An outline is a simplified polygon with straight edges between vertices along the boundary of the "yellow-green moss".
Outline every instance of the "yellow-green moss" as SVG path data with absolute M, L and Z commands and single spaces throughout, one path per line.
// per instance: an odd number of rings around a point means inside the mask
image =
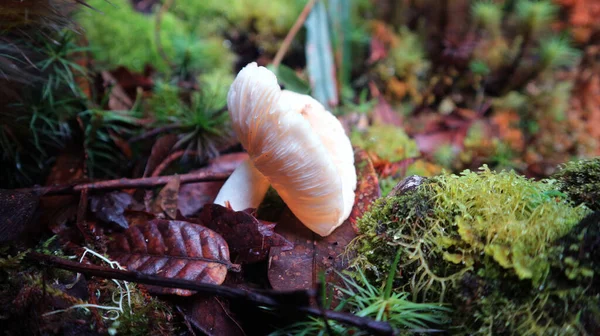
M 353 131 L 351 137 L 351 141 L 353 145 L 363 148 L 368 152 L 377 156 L 377 158 L 391 162 L 399 161 L 403 159 L 419 156 L 419 151 L 416 142 L 407 136 L 403 129 L 389 125 L 378 125 L 369 127 L 366 131 Z
M 132 8 L 129 1 L 123 0 L 108 1 L 100 0 L 93 0 L 88 3 L 103 13 L 89 11 L 81 11 L 77 16 L 77 21 L 82 27 L 96 60 L 108 68 L 123 66 L 135 71 L 142 71 L 145 65 L 149 65 L 162 72 L 167 71 L 169 67 L 168 63 L 162 58 L 157 47 L 155 37 L 156 17 L 155 13 L 150 15 L 137 12 Z M 185 66 L 189 69 L 197 71 L 228 67 L 232 64 L 233 58 L 229 50 L 225 47 L 221 38 L 200 34 L 194 26 L 171 13 L 165 13 L 162 17 L 160 33 L 162 49 L 170 61 L 179 66 Z
M 374 281 L 381 281 L 387 274 L 387 268 L 398 246 L 403 249 L 395 290 L 412 292 L 414 299 L 420 301 L 440 301 L 454 305 L 455 312 L 452 332 L 459 334 L 481 334 L 496 333 L 534 335 L 560 333 L 569 334 L 568 330 L 584 330 L 583 322 L 576 309 L 590 310 L 600 299 L 595 293 L 581 302 L 578 298 L 587 290 L 577 284 L 564 288 L 568 273 L 581 280 L 593 276 L 590 260 L 565 260 L 558 264 L 561 247 L 560 239 L 568 234 L 590 210 L 583 205 L 574 205 L 558 190 L 555 181 L 534 181 L 510 172 L 494 173 L 484 166 L 478 173 L 466 171 L 459 175 L 445 174 L 428 179 L 416 189 L 397 196 L 379 199 L 357 223 L 361 234 L 358 243 L 358 255 L 354 264 L 367 271 Z M 598 322 L 597 316 L 592 314 L 589 320 Z M 568 305 L 568 311 L 560 310 Z M 578 262 L 582 267 L 572 266 Z M 557 267 L 566 270 L 554 271 Z

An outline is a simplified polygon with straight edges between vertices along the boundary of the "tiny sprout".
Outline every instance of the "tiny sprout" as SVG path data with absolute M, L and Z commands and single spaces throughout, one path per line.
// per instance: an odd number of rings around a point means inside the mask
M 539 49 L 540 52 L 541 62 L 545 68 L 551 68 L 563 66 L 570 66 L 574 64 L 578 61 L 579 55 L 578 51 L 576 49 L 572 48 L 568 39 L 564 37 L 559 37 L 553 36 L 541 41 Z
M 542 0 L 538 1 L 532 0 L 521 0 L 517 2 L 516 10 L 517 16 L 530 30 L 536 32 L 551 22 L 554 18 L 557 11 L 556 6 L 547 0 Z
M 489 74 L 490 73 L 490 69 L 489 67 L 484 61 L 480 60 L 474 60 L 470 62 L 469 67 L 472 72 L 477 75 L 485 76 Z

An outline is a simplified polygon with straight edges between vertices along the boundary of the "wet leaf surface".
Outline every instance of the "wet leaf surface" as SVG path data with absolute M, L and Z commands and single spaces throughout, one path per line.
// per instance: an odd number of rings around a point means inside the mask
M 154 171 L 160 164 L 169 154 L 177 141 L 177 135 L 173 134 L 168 134 L 157 139 L 153 146 L 144 171 L 144 177 L 148 177 L 152 175 Z
M 181 185 L 178 198 L 178 206 L 179 210 L 183 216 L 189 217 L 201 210 L 204 205 L 213 202 L 225 181 L 218 181 L 214 182 L 193 183 Z M 208 171 L 214 173 L 228 173 L 232 172 L 244 161 L 249 158 L 247 153 L 233 153 L 220 156 L 210 161 L 207 167 L 203 168 L 197 171 Z
M 228 268 L 232 265 L 229 261 L 229 249 L 226 242 L 219 234 L 200 225 L 182 221 L 174 221 L 154 219 L 148 220 L 139 215 L 135 221 L 130 221 L 130 228 L 123 233 L 114 235 L 108 246 L 109 255 L 128 269 L 138 271 L 145 274 L 151 274 L 212 284 L 220 284 L 224 281 Z M 175 294 L 183 296 L 194 294 L 190 290 L 174 289 L 148 286 L 149 291 L 160 294 Z
M 346 247 L 358 235 L 353 225 L 356 221 L 369 207 L 372 202 L 380 196 L 378 181 L 376 174 L 366 152 L 359 150 L 355 153 L 355 161 L 358 182 L 355 194 L 355 203 L 349 218 L 329 236 L 321 237 L 309 230 L 286 208 L 275 231 L 280 234 L 294 244 L 294 249 L 287 251 L 275 246 L 271 251 L 271 259 L 268 274 L 269 280 L 273 288 L 279 290 L 292 290 L 313 288 L 317 282 L 319 274 L 323 272 L 328 285 L 340 284 L 340 280 L 334 271 L 340 271 L 346 268 L 352 256 L 350 251 L 346 251 Z
M 155 208 L 160 212 L 164 211 L 167 216 L 172 219 L 175 219 L 177 215 L 178 205 L 178 197 L 180 186 L 180 180 L 179 176 L 177 176 L 170 180 L 161 190 L 156 200 L 155 204 L 156 204 Z
M 231 252 L 237 254 L 236 262 L 243 263 L 251 263 L 265 260 L 271 248 L 277 246 L 283 251 L 291 250 L 292 246 L 290 242 L 280 235 L 274 232 L 276 224 L 258 220 L 250 213 L 243 211 L 235 211 L 219 205 L 213 204 L 207 204 L 200 213 L 199 219 L 200 223 L 222 235 L 229 245 Z
M 90 210 L 94 213 L 97 218 L 106 223 L 114 223 L 127 230 L 129 226 L 124 214 L 126 209 L 131 205 L 133 201 L 131 196 L 128 193 L 115 191 L 109 193 L 97 195 L 92 195 L 90 198 Z
M 177 304 L 183 311 L 186 317 L 193 326 L 209 336 L 224 336 L 245 335 L 243 330 L 235 319 L 229 308 L 229 304 L 226 300 L 214 297 L 199 295 L 195 295 L 186 299 L 186 303 Z
M 6 242 L 16 239 L 25 231 L 34 215 L 39 203 L 39 196 L 33 192 L 23 192 L 12 190 L 8 190 L 0 189 L 0 243 Z

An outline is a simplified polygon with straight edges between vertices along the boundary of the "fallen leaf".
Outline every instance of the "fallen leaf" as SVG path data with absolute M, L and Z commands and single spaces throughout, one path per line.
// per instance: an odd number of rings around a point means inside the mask
M 124 91 L 131 100 L 135 100 L 137 95 L 138 87 L 145 91 L 153 90 L 154 84 L 152 78 L 152 74 L 153 70 L 148 67 L 145 68 L 143 73 L 135 73 L 124 67 L 119 67 L 116 69 L 111 71 L 111 74 L 116 81 L 119 85 Z
M 367 152 L 363 150 L 357 150 L 355 153 L 355 160 L 357 168 L 357 187 L 355 193 L 355 202 L 348 220 L 351 222 L 357 232 L 356 221 L 366 212 L 367 212 L 374 200 L 375 200 L 381 196 L 381 192 L 377 175 Z M 358 165 L 362 163 L 362 167 Z
M 213 202 L 224 183 L 224 181 L 214 181 L 212 182 L 194 183 L 182 185 L 179 191 L 178 200 L 178 208 L 182 215 L 186 217 L 190 217 L 194 215 L 204 207 L 205 205 Z
M 224 281 L 228 268 L 233 267 L 229 260 L 229 249 L 224 239 L 217 233 L 200 225 L 182 221 L 175 221 L 154 219 L 148 221 L 139 216 L 135 222 L 130 222 L 130 227 L 123 233 L 114 235 L 108 246 L 108 252 L 111 257 L 130 270 L 166 277 L 190 280 L 210 284 L 220 284 Z M 159 294 L 173 294 L 187 296 L 194 294 L 191 290 L 176 289 L 148 286 L 149 291 Z
M 29 224 L 39 203 L 39 196 L 34 192 L 29 191 L 25 192 L 0 189 L 0 243 L 8 242 L 17 239 L 25 231 Z
M 212 203 L 216 197 L 219 191 L 225 182 L 223 181 L 217 181 L 213 182 L 193 183 L 181 185 L 178 198 L 178 206 L 179 210 L 183 216 L 189 217 L 197 213 L 205 204 Z M 223 155 L 211 160 L 206 167 L 192 172 L 207 171 L 213 173 L 231 173 L 244 161 L 249 158 L 247 153 L 233 153 Z
M 78 195 L 59 195 L 55 196 L 43 196 L 40 203 L 40 211 L 41 215 L 40 222 L 43 226 L 49 227 L 52 232 L 60 235 L 66 228 L 67 222 L 74 220 L 76 216 L 79 199 Z M 46 186 L 77 183 L 84 180 L 84 162 L 85 162 L 83 150 L 79 148 L 68 147 L 59 155 L 46 181 Z
M 342 282 L 334 271 L 340 271 L 346 268 L 353 254 L 345 254 L 348 244 L 358 235 L 354 225 L 356 221 L 380 195 L 378 180 L 367 153 L 359 149 L 355 153 L 355 165 L 357 169 L 357 188 L 355 192 L 355 203 L 349 218 L 329 236 L 321 237 L 309 230 L 286 208 L 275 231 L 294 244 L 294 249 L 287 251 L 278 246 L 271 249 L 271 258 L 268 273 L 269 280 L 273 288 L 279 290 L 296 290 L 313 288 L 318 280 L 318 276 L 322 271 L 325 275 L 325 280 L 329 286 Z
M 178 304 L 189 321 L 198 329 L 208 336 L 229 336 L 246 335 L 239 324 L 234 318 L 231 312 L 227 301 L 213 296 L 196 295 L 186 299 L 186 302 Z
M 152 147 L 150 156 L 149 156 L 144 172 L 144 177 L 148 177 L 152 175 L 154 171 L 160 164 L 169 154 L 177 142 L 178 138 L 176 134 L 168 134 L 157 139 Z
M 124 214 L 126 209 L 130 206 L 133 200 L 131 196 L 124 192 L 115 191 L 98 195 L 92 195 L 90 198 L 90 210 L 94 213 L 97 218 L 106 223 L 113 223 L 118 225 L 123 228 L 127 229 L 129 226 Z
M 131 98 L 129 98 L 127 94 L 110 72 L 104 71 L 100 74 L 103 80 L 103 85 L 110 91 L 108 101 L 108 109 L 112 111 L 127 111 L 133 106 L 133 102 Z
M 176 219 L 178 207 L 178 197 L 180 186 L 180 179 L 178 175 L 177 175 L 168 182 L 161 190 L 155 202 L 155 208 L 160 212 L 164 211 L 168 217 L 172 219 Z
M 258 220 L 252 215 L 244 211 L 237 211 L 215 204 L 206 204 L 200 214 L 199 219 L 200 223 L 222 235 L 229 245 L 231 252 L 237 254 L 236 262 L 243 263 L 248 263 L 257 262 L 266 259 L 271 247 L 279 246 L 283 252 L 292 249 L 292 244 L 280 235 L 274 232 L 276 224 Z

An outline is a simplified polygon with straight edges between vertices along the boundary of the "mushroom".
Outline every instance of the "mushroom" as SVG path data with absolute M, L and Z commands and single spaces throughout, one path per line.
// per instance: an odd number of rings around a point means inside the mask
M 271 185 L 298 219 L 311 230 L 322 236 L 327 236 L 348 218 L 354 202 L 354 191 L 356 187 L 356 176 L 352 146 L 340 122 L 316 100 L 309 96 L 280 89 L 275 75 L 267 69 L 252 63 L 242 69 L 231 86 L 227 100 L 233 127 L 238 139 L 249 154 L 249 159 L 237 168 L 223 186 L 213 203 L 231 206 L 235 211 L 258 207 Z

